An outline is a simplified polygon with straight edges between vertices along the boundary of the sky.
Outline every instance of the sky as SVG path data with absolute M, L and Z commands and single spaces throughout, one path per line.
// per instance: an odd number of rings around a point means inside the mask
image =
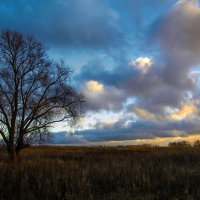
M 51 131 L 55 132 L 52 140 L 55 144 L 78 145 L 122 145 L 147 143 L 161 145 L 165 145 L 170 141 L 185 140 L 192 142 L 200 138 L 200 7 L 200 2 L 195 0 L 65 0 L 0 0 L 0 29 L 10 29 L 33 35 L 46 45 L 50 59 L 62 60 L 73 69 L 72 84 L 79 91 L 85 94 L 87 101 L 85 114 L 75 127 L 69 128 L 67 123 L 56 124 Z

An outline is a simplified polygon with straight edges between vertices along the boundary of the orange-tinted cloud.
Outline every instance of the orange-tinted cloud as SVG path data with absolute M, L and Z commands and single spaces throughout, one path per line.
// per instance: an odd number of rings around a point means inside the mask
M 169 116 L 169 119 L 176 120 L 181 120 L 185 118 L 189 117 L 197 113 L 198 111 L 198 109 L 192 104 L 184 104 L 181 108 L 176 111 Z

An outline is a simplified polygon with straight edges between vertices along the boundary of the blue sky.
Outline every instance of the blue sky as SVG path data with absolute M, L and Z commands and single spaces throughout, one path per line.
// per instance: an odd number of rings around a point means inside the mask
M 184 139 L 191 141 L 198 139 L 200 131 L 199 99 L 200 49 L 200 6 L 198 0 L 74 0 L 17 0 L 0 0 L 0 29 L 13 29 L 24 33 L 33 35 L 45 44 L 48 49 L 49 57 L 56 60 L 63 59 L 74 71 L 72 83 L 75 87 L 86 95 L 87 101 L 87 106 L 85 115 L 77 126 L 71 129 L 78 134 L 72 135 L 66 135 L 70 128 L 64 123 L 55 125 L 54 143 L 81 145 L 99 144 L 112 145 L 150 143 L 163 145 L 171 141 Z

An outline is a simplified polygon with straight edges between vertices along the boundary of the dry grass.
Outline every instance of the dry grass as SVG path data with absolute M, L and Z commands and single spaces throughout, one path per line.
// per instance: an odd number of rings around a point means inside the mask
M 2 147 L 0 150 L 0 199 L 19 200 L 44 200 L 48 199 L 91 200 L 114 200 L 127 199 L 146 200 L 167 199 L 174 200 L 181 199 L 185 200 L 200 199 L 200 148 L 190 147 L 179 148 L 167 147 L 134 146 L 122 147 L 67 147 L 44 146 L 40 147 L 32 147 L 23 151 L 20 156 L 19 162 L 12 164 L 8 163 L 6 152 Z

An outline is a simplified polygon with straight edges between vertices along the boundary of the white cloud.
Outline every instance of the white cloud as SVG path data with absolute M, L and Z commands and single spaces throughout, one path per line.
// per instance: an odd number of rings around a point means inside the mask
M 147 73 L 153 63 L 152 59 L 151 59 L 147 57 L 140 57 L 136 59 L 137 60 L 131 61 L 129 63 L 129 65 L 134 67 L 139 70 L 144 74 Z

